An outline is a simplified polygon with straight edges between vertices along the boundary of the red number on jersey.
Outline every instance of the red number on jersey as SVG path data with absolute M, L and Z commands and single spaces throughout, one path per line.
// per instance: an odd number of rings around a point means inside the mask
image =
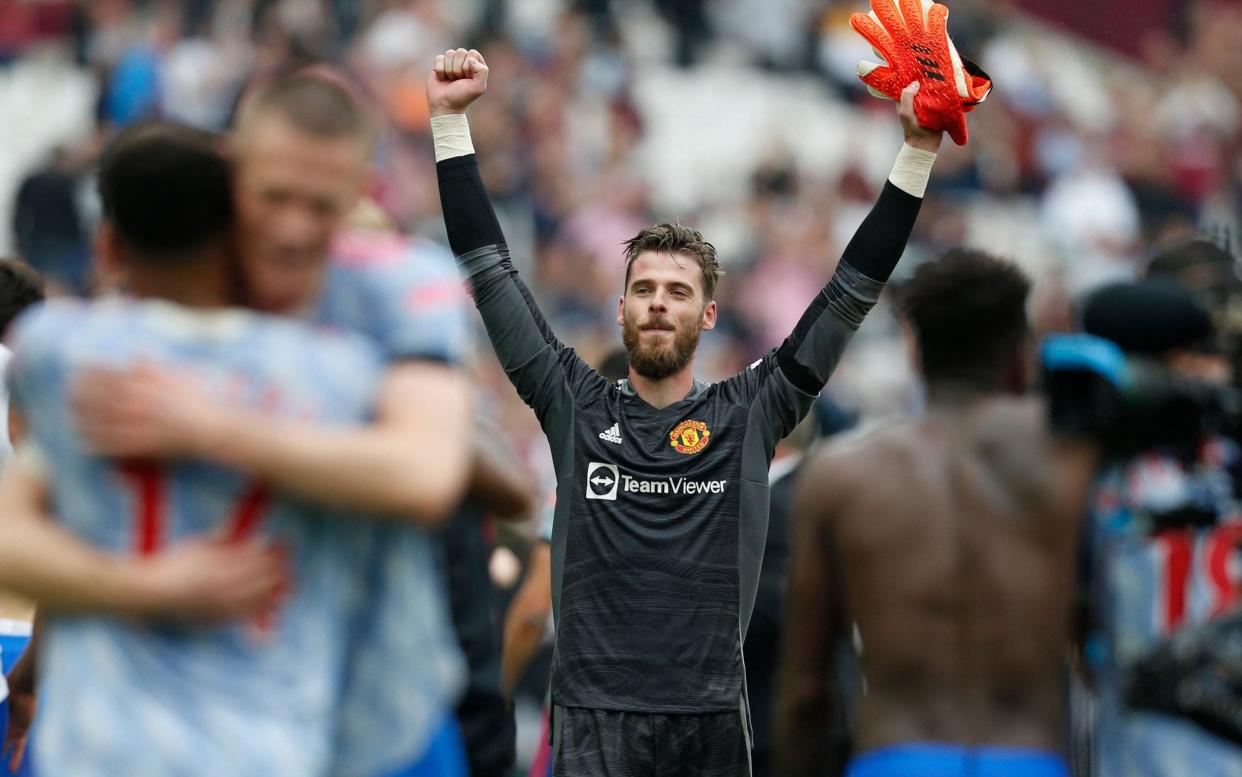
M 148 462 L 130 462 L 119 467 L 122 478 L 134 491 L 136 508 L 135 541 L 137 554 L 144 556 L 155 554 L 163 545 L 167 528 L 167 511 L 166 474 L 162 467 Z M 250 481 L 243 492 L 225 528 L 225 535 L 230 542 L 239 542 L 254 534 L 270 501 L 270 492 L 265 484 Z M 273 603 L 257 616 L 254 624 L 260 633 L 270 631 L 274 619 L 276 605 L 285 592 L 281 592 Z

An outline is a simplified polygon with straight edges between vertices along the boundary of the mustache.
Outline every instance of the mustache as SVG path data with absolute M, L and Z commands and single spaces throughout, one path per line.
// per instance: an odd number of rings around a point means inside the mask
M 676 327 L 673 323 L 664 319 L 657 319 L 656 321 L 650 322 L 639 327 L 640 330 L 645 331 L 658 329 L 675 331 Z

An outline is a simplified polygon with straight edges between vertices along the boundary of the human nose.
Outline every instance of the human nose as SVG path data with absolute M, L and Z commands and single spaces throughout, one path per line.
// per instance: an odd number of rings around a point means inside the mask
M 302 243 L 307 241 L 308 237 L 316 232 L 318 226 L 314 217 L 304 208 L 291 205 L 283 208 L 278 212 L 273 220 L 274 231 L 283 241 L 291 243 Z

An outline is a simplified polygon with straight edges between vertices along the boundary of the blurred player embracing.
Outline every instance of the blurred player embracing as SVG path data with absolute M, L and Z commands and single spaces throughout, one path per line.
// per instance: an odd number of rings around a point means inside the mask
M 23 563 L 5 563 L 6 581 L 48 605 L 40 656 L 40 709 L 34 744 L 40 770 L 50 774 L 318 773 L 329 756 L 335 727 L 336 682 L 347 642 L 337 626 L 348 611 L 349 574 L 342 523 L 235 470 L 184 461 L 167 466 L 91 455 L 68 402 L 73 381 L 93 367 L 164 365 L 193 373 L 211 396 L 277 419 L 331 423 L 360 422 L 370 411 L 381 371 L 379 358 L 365 342 L 316 332 L 296 324 L 226 309 L 232 294 L 230 173 L 212 138 L 185 128 L 140 124 L 117 137 L 101 164 L 100 186 L 107 220 L 100 259 L 123 271 L 132 298 L 90 303 L 52 302 L 18 322 L 9 385 L 28 426 L 29 437 L 0 494 L 6 516 L 30 537 L 46 534 L 44 512 L 50 509 L 61 527 L 103 551 L 140 556 L 124 568 L 94 558 L 77 569 L 78 583 L 96 587 L 92 600 L 53 575 L 68 544 L 22 546 Z M 141 625 L 116 618 L 65 611 L 106 609 L 150 619 L 187 612 L 202 621 L 257 608 L 256 619 L 232 626 L 191 630 L 173 623 Z M 241 556 L 232 546 L 257 542 L 278 546 L 279 556 L 258 546 Z M 161 549 L 197 538 L 195 542 L 159 555 Z

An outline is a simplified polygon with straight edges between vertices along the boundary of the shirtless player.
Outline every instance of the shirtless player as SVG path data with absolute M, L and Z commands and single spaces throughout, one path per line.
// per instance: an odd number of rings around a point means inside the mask
M 821 774 L 826 764 L 853 777 L 972 775 L 1060 777 L 1069 773 L 1061 755 L 1066 731 L 1066 665 L 1078 531 L 1095 457 L 1092 447 L 1051 435 L 1043 403 L 1021 395 L 1028 386 L 1031 361 L 1024 305 L 1030 284 L 1015 267 L 979 253 L 961 250 L 920 268 L 909 287 L 904 306 L 927 391 L 926 415 L 826 449 L 806 464 L 795 500 L 796 529 L 784 664 L 778 694 L 778 757 L 789 775 Z M 832 665 L 836 644 L 852 632 L 860 648 L 865 693 L 859 694 L 850 747 L 827 733 L 840 730 L 841 695 Z

